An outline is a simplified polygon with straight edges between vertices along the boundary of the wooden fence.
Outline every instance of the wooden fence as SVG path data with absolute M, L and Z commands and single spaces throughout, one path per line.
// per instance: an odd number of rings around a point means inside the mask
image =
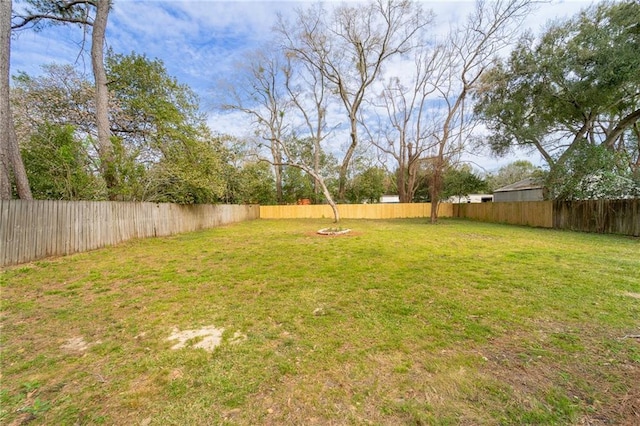
M 338 205 L 339 214 L 341 219 L 383 219 L 429 217 L 431 213 L 431 204 L 427 203 L 384 203 L 380 204 L 342 204 Z M 279 205 L 277 206 L 260 206 L 260 218 L 265 219 L 320 219 L 324 218 L 333 219 L 333 211 L 329 205 Z M 440 217 L 451 217 L 453 213 L 452 205 L 442 203 L 439 207 L 438 213 Z
M 329 205 L 272 206 L 202 205 L 195 206 L 147 203 L 0 200 L 0 267 L 18 264 L 48 257 L 76 253 L 116 244 L 130 239 L 172 235 L 252 219 L 334 218 Z M 470 204 L 439 204 L 439 217 L 457 217 L 492 222 L 581 231 L 640 236 L 640 199 L 560 202 L 513 202 Z M 430 217 L 431 205 L 427 203 L 409 204 L 339 204 L 341 219 L 380 219 Z
M 554 201 L 553 206 L 554 213 L 553 228 L 596 233 L 611 233 L 640 237 L 640 199 L 627 199 L 625 200 L 597 200 L 575 201 Z
M 18 264 L 48 257 L 76 253 L 116 244 L 130 239 L 169 235 L 213 227 L 230 223 L 259 218 L 259 207 L 238 205 L 184 205 L 145 203 L 71 201 L 40 201 L 0 200 L 0 267 Z
M 525 225 L 534 227 L 553 228 L 553 203 L 549 201 L 533 201 L 531 202 L 500 202 L 460 204 L 455 204 L 453 208 L 454 212 L 453 217 L 466 218 L 487 222 L 512 224 L 519 225 Z
M 489 222 L 503 223 L 598 233 L 607 233 L 634 236 L 640 236 L 640 199 L 631 199 L 627 200 L 602 200 L 568 201 L 514 202 L 500 202 L 476 204 L 458 204 L 453 207 L 453 216 Z

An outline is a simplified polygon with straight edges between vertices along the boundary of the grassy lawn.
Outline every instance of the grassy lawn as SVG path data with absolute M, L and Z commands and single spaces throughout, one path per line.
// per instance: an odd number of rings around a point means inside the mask
M 326 221 L 271 221 L 262 220 L 172 237 L 135 241 L 112 248 L 10 268 L 1 273 L 1 359 L 0 424 L 115 424 L 119 425 L 294 424 L 466 425 L 521 424 L 638 424 L 640 418 L 640 246 L 637 239 L 445 220 L 434 226 L 422 220 L 372 221 L 343 221 L 354 233 L 338 237 L 317 236 L 313 231 L 331 225 Z M 212 326 L 222 330 L 222 343 L 211 352 L 197 347 L 203 337 L 194 337 L 181 349 L 171 349 L 176 342 L 167 340 L 173 332 Z

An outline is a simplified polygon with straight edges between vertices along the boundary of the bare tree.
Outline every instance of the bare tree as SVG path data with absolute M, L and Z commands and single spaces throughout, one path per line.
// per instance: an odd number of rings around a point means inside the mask
M 302 67 L 298 69 L 298 78 L 294 78 L 294 72 L 290 62 L 285 70 L 285 85 L 293 103 L 303 118 L 303 127 L 311 142 L 312 154 L 312 160 L 310 165 L 303 156 L 295 156 L 291 147 L 283 142 L 282 148 L 290 160 L 289 165 L 303 170 L 314 179 L 314 186 L 316 193 L 321 191 L 333 211 L 335 224 L 340 221 L 340 214 L 337 206 L 321 172 L 322 143 L 330 133 L 327 129 L 326 117 L 327 111 L 327 86 L 324 75 L 315 67 L 307 63 L 302 63 Z
M 440 46 L 434 46 L 428 43 L 415 52 L 413 72 L 405 83 L 398 77 L 393 77 L 386 83 L 378 99 L 383 102 L 376 107 L 383 110 L 382 116 L 378 115 L 377 123 L 370 123 L 366 128 L 370 139 L 375 146 L 386 155 L 394 159 L 396 169 L 396 184 L 400 202 L 405 203 L 412 202 L 419 183 L 418 175 L 420 168 L 431 155 L 436 145 L 432 137 L 434 128 L 430 108 L 445 69 L 438 64 L 443 60 L 444 49 Z
M 336 8 L 332 13 L 328 13 L 321 5 L 316 5 L 306 10 L 298 10 L 295 22 L 291 25 L 281 17 L 276 30 L 281 34 L 285 48 L 290 56 L 315 68 L 322 74 L 325 81 L 341 103 L 348 118 L 350 140 L 342 161 L 340 171 L 338 199 L 344 199 L 349 163 L 358 144 L 358 116 L 364 101 L 373 83 L 378 80 L 383 70 L 383 66 L 393 57 L 407 53 L 412 49 L 415 36 L 421 29 L 430 23 L 431 17 L 424 14 L 420 6 L 408 0 L 376 0 L 365 5 L 351 6 L 343 5 Z
M 92 67 L 95 83 L 96 122 L 97 130 L 98 147 L 101 164 L 101 171 L 108 189 L 110 199 L 114 199 L 117 195 L 115 189 L 118 185 L 114 162 L 113 151 L 109 121 L 109 94 L 106 73 L 104 65 L 104 51 L 105 33 L 111 4 L 111 0 L 52 0 L 48 1 L 30 0 L 31 8 L 26 9 L 24 13 L 16 15 L 16 22 L 12 28 L 17 29 L 33 27 L 37 29 L 46 23 L 67 24 L 77 24 L 87 27 L 92 27 L 91 42 L 91 51 Z
M 18 145 L 11 111 L 10 98 L 10 49 L 12 0 L 0 0 L 0 199 L 11 199 L 11 173 L 14 177 L 18 196 L 22 199 L 33 199 L 29 186 L 28 180 Z
M 413 196 L 416 186 L 416 173 L 421 168 L 427 168 L 429 176 L 429 192 L 432 205 L 430 221 L 437 222 L 437 212 L 446 168 L 456 163 L 477 123 L 476 117 L 472 114 L 469 96 L 478 86 L 480 78 L 503 48 L 514 42 L 519 30 L 519 25 L 531 10 L 534 2 L 530 0 L 502 0 L 487 2 L 479 0 L 466 21 L 452 28 L 449 34 L 438 43 L 423 41 L 422 48 L 415 57 L 415 64 L 411 77 L 403 81 L 399 78 L 392 78 L 385 87 L 381 97 L 386 116 L 384 131 L 370 136 L 380 150 L 396 160 L 398 168 L 398 190 L 402 200 L 408 203 Z
M 256 127 L 257 136 L 260 140 L 259 147 L 266 145 L 269 150 L 271 158 L 268 162 L 273 165 L 276 185 L 276 199 L 278 203 L 283 203 L 283 164 L 281 148 L 278 141 L 283 140 L 288 129 L 285 119 L 291 107 L 291 102 L 285 90 L 283 68 L 284 58 L 278 58 L 277 54 L 271 55 L 260 52 L 254 52 L 246 65 L 246 71 L 232 87 L 223 91 L 229 94 L 229 98 L 222 103 L 222 108 L 226 110 L 239 111 L 251 117 Z
M 231 96 L 222 108 L 243 112 L 252 118 L 260 142 L 256 154 L 260 160 L 270 163 L 276 169 L 276 179 L 280 182 L 278 200 L 282 201 L 282 167 L 296 167 L 311 176 L 318 191 L 322 192 L 325 198 L 333 209 L 335 222 L 339 222 L 339 212 L 321 172 L 321 163 L 322 143 L 325 139 L 327 98 L 324 77 L 315 68 L 302 66 L 295 70 L 290 59 L 278 58 L 276 53 L 271 56 L 259 53 L 252 55 L 246 79 L 236 83 L 230 91 Z M 261 156 L 262 147 L 267 147 L 270 157 Z M 306 148 L 311 148 L 311 162 L 307 155 Z
M 435 142 L 435 149 L 430 162 L 432 170 L 430 183 L 431 213 L 431 222 L 435 224 L 443 183 L 443 176 L 446 167 L 456 155 L 462 152 L 465 143 L 477 123 L 477 119 L 473 116 L 468 99 L 473 91 L 477 89 L 482 75 L 489 66 L 496 61 L 497 55 L 504 49 L 515 42 L 520 32 L 520 25 L 529 14 L 537 2 L 533 0 L 504 0 L 490 1 L 478 0 L 474 10 L 469 16 L 466 22 L 451 31 L 446 41 L 444 60 L 439 63 L 446 68 L 443 77 L 437 87 L 438 96 L 443 106 L 439 121 L 440 125 L 434 130 L 432 137 Z

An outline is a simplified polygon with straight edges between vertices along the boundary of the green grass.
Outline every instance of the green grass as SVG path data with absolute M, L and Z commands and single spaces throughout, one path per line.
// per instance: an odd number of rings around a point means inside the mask
M 134 241 L 112 248 L 10 268 L 1 273 L 2 368 L 0 399 L 0 424 L 112 424 L 191 425 L 214 424 L 543 424 L 634 423 L 640 410 L 640 340 L 628 336 L 640 334 L 640 242 L 636 239 L 446 220 L 433 226 L 423 220 L 343 221 L 353 233 L 338 237 L 316 236 L 315 231 L 329 225 L 326 221 L 272 221 L 260 220 L 175 237 Z M 195 339 L 185 349 L 171 350 L 172 342 L 166 340 L 174 328 L 188 330 L 206 326 L 224 327 L 223 342 L 212 352 L 194 348 Z M 64 349 L 69 340 L 80 336 L 88 347 L 82 350 Z M 247 337 L 232 343 L 235 332 Z

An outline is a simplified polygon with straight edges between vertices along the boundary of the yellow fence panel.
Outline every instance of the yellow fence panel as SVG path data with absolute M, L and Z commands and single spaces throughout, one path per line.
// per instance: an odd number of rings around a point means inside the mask
M 339 204 L 338 209 L 341 219 L 384 219 L 407 218 L 415 218 L 430 217 L 431 211 L 431 203 L 390 203 L 388 204 Z M 260 218 L 265 219 L 320 219 L 324 218 L 333 219 L 333 211 L 329 205 L 279 205 L 277 206 L 260 206 Z M 441 203 L 438 212 L 440 217 L 453 217 L 453 208 L 451 204 L 447 204 Z
M 469 204 L 461 204 L 455 205 L 453 216 L 488 222 L 513 224 L 518 225 L 525 225 L 534 227 L 553 228 L 553 202 L 549 201 L 536 201 L 534 202 L 504 202 Z

